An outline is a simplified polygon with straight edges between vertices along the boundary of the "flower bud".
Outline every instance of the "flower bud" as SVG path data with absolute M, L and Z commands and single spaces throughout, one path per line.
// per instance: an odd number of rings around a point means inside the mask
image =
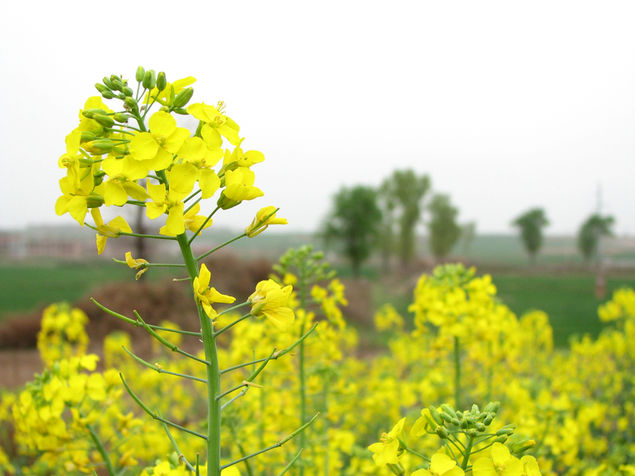
M 173 103 L 174 107 L 180 108 L 184 106 L 188 103 L 191 98 L 193 94 L 193 88 L 188 87 L 179 92 L 176 96 Z
M 443 425 L 444 423 L 442 417 L 434 406 L 430 406 L 429 409 L 430 414 L 434 421 L 439 425 Z
M 518 455 L 530 449 L 536 445 L 535 441 L 528 438 L 526 435 L 515 434 L 511 436 L 510 435 L 507 445 L 512 452 Z
M 471 408 L 471 414 L 474 415 L 478 415 L 480 413 L 479 408 L 477 404 L 473 404 Z
M 497 436 L 504 435 L 508 435 L 512 434 L 515 428 L 515 425 L 511 424 L 509 425 L 507 425 L 498 430 L 496 433 Z
M 122 91 L 124 85 L 120 77 L 119 77 L 115 75 L 111 75 L 110 80 L 112 87 L 111 89 L 115 90 Z
M 490 413 L 488 413 L 485 418 L 483 422 L 483 423 L 485 426 L 489 426 L 493 420 L 494 416 Z
M 174 112 L 181 115 L 188 115 L 188 113 L 186 109 L 182 108 L 176 108 L 172 110 Z
M 110 92 L 108 88 L 104 85 L 100 83 L 96 83 L 95 86 L 95 88 L 100 92 L 98 93 Z
M 129 111 L 134 114 L 138 113 L 138 106 L 136 101 L 131 97 L 126 97 L 124 101 L 124 107 Z
M 106 127 L 112 127 L 114 124 L 114 119 L 110 116 L 102 114 L 95 114 L 92 118 L 100 124 Z
M 112 90 L 112 89 L 116 89 L 113 86 L 113 84 L 109 78 L 108 77 L 104 77 L 102 80 L 103 84 L 108 88 Z
M 125 86 L 122 91 L 125 96 L 133 96 L 133 91 L 130 87 L 126 86 Z
M 447 429 L 446 428 L 442 426 L 438 426 L 435 430 L 436 434 L 442 439 L 446 439 L 449 437 L 449 433 Z
M 506 440 L 507 442 L 508 436 L 506 435 L 500 435 L 502 436 L 498 436 L 494 441 L 495 442 L 501 443 L 505 443 Z
M 112 92 L 108 90 L 102 92 L 102 97 L 104 97 L 106 99 L 113 99 L 115 96 L 116 95 Z
M 82 130 L 81 135 L 80 143 L 88 142 L 96 140 L 98 136 L 94 133 L 90 131 L 83 131 Z
M 158 76 L 157 77 L 156 86 L 159 91 L 163 91 L 166 88 L 167 84 L 166 76 L 164 72 L 159 72 Z
M 224 210 L 226 210 L 234 207 L 241 203 L 241 201 L 232 200 L 227 197 L 226 197 L 224 193 L 222 193 L 217 202 L 217 206 Z
M 480 432 L 484 432 L 486 428 L 484 424 L 480 422 L 479 421 L 476 425 L 476 430 L 478 430 Z
M 88 209 L 89 208 L 97 208 L 104 204 L 104 200 L 102 196 L 94 193 L 89 195 L 86 199 Z
M 446 412 L 454 418 L 458 417 L 457 416 L 457 414 L 453 407 L 447 404 L 442 404 L 441 407 L 442 410 Z
M 500 402 L 496 401 L 492 402 L 489 402 L 485 407 L 483 411 L 485 412 L 489 412 L 495 414 L 497 413 L 500 407 Z
M 90 119 L 93 119 L 96 114 L 101 114 L 106 116 L 107 112 L 101 109 L 95 108 L 92 109 L 86 109 L 82 111 L 82 115 Z
M 145 74 L 145 71 L 143 67 L 142 66 L 138 66 L 135 77 L 137 82 L 142 82 L 144 78 Z
M 127 114 L 123 113 L 117 113 L 113 115 L 115 122 L 125 123 L 129 120 L 131 116 Z
M 477 436 L 478 433 L 476 429 L 472 428 L 471 428 L 467 431 L 467 435 L 472 438 Z
M 143 80 L 142 84 L 144 88 L 149 89 L 151 89 L 155 87 L 156 83 L 156 79 L 155 74 L 153 70 L 148 70 L 150 71 L 146 71 Z
M 101 170 L 96 173 L 93 175 L 94 186 L 96 186 L 100 185 L 103 181 L 104 175 L 105 177 L 105 172 L 102 170 Z
M 101 153 L 110 152 L 116 144 L 112 140 L 106 139 L 99 139 L 90 142 L 86 144 L 86 148 L 96 152 Z

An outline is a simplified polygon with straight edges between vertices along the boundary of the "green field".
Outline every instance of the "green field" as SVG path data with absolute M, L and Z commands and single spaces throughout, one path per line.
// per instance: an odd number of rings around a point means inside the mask
M 565 346 L 571 335 L 588 333 L 596 336 L 602 327 L 597 317 L 597 307 L 603 301 L 596 298 L 594 292 L 594 277 L 589 274 L 555 274 L 546 268 L 527 271 L 520 267 L 512 272 L 493 272 L 493 278 L 498 290 L 498 296 L 518 315 L 530 310 L 539 309 L 547 312 L 554 330 L 555 345 Z M 50 260 L 25 263 L 0 265 L 0 320 L 14 313 L 31 311 L 50 303 L 62 300 L 74 301 L 87 295 L 95 288 L 106 283 L 132 280 L 134 272 L 126 267 L 104 260 L 93 260 L 85 262 L 55 262 Z M 380 279 L 381 274 L 374 268 L 370 267 L 363 270 L 364 279 L 369 279 L 373 284 L 373 308 L 377 309 L 383 303 L 390 302 L 404 315 L 408 315 L 407 308 L 412 299 L 412 290 L 416 276 L 411 276 L 406 279 Z M 635 276 L 617 277 L 608 276 L 607 300 L 613 290 L 623 286 L 635 287 Z M 154 269 L 149 275 L 150 279 L 162 278 L 166 274 Z M 346 267 L 341 267 L 342 275 L 348 275 Z M 364 335 L 369 335 L 369 329 L 359 329 L 364 331 Z
M 134 272 L 124 265 L 114 263 L 107 260 L 79 262 L 58 262 L 51 260 L 42 260 L 35 262 L 25 262 L 17 264 L 0 264 L 0 320 L 13 313 L 31 311 L 45 305 L 59 301 L 73 301 L 83 297 L 96 287 L 108 283 L 133 279 Z M 157 277 L 160 273 L 152 273 Z

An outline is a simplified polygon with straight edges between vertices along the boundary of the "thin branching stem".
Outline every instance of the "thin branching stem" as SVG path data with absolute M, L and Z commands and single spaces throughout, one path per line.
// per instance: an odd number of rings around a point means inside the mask
M 122 374 L 120 372 L 120 377 L 125 388 L 128 393 L 139 406 L 150 416 L 154 419 L 185 432 L 193 435 L 205 440 L 207 440 L 206 436 L 201 434 L 182 426 L 163 418 L 151 411 L 139 397 L 134 393 L 125 380 Z
M 197 262 L 203 259 L 213 253 L 237 240 L 246 236 L 247 236 L 245 232 L 243 234 L 236 237 L 220 245 L 215 248 L 204 253 L 197 257 L 196 258 Z
M 142 365 L 146 367 L 156 371 L 156 372 L 179 377 L 207 384 L 207 382 L 205 379 L 185 374 L 170 371 L 166 370 L 155 364 L 152 364 L 146 361 L 129 350 L 124 346 L 122 346 L 125 352 L 129 354 L 131 357 Z
M 221 374 L 259 363 L 268 360 L 275 360 L 285 355 L 293 350 L 301 341 L 305 339 L 314 331 L 318 324 L 319 323 L 315 323 L 301 338 L 295 341 L 292 345 L 285 349 L 277 353 L 274 353 L 271 358 L 264 358 L 258 359 L 243 363 L 221 370 Z
M 221 470 L 256 456 L 276 448 L 280 447 L 294 437 L 302 432 L 315 421 L 318 417 L 320 413 L 316 413 L 311 419 L 290 434 L 285 438 L 270 446 L 246 456 L 233 461 L 222 466 L 221 465 Z

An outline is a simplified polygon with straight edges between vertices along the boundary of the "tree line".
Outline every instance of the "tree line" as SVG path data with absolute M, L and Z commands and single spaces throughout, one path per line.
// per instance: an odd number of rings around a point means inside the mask
M 407 268 L 416 256 L 417 226 L 425 222 L 430 250 L 436 260 L 443 260 L 461 239 L 466 253 L 476 233 L 476 224 L 472 222 L 461 225 L 457 221 L 459 209 L 451 203 L 450 195 L 432 192 L 431 179 L 427 174 L 418 175 L 413 169 L 396 170 L 377 187 L 362 185 L 343 187 L 334 195 L 332 207 L 321 228 L 320 234 L 328 246 L 335 245 L 349 261 L 354 275 L 359 275 L 363 263 L 376 251 L 380 255 L 383 272 L 388 272 L 393 258 L 397 258 L 403 268 Z M 512 225 L 518 228 L 521 240 L 529 256 L 530 262 L 534 262 L 543 242 L 543 230 L 549 223 L 543 208 L 532 208 L 513 220 Z M 584 222 L 578 231 L 578 247 L 587 262 L 597 256 L 600 237 L 612 235 L 613 218 L 595 213 Z

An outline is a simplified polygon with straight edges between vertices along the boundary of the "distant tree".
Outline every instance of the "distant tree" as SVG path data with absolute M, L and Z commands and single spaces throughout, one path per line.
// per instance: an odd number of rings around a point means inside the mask
M 602 236 L 612 236 L 612 227 L 614 224 L 614 218 L 611 216 L 602 216 L 596 213 L 591 215 L 581 226 L 578 232 L 578 247 L 584 258 L 588 262 L 597 257 L 599 241 Z
M 460 231 L 460 241 L 462 245 L 462 250 L 464 255 L 468 255 L 470 247 L 476 235 L 476 222 L 472 221 L 462 225 Z
M 357 186 L 352 188 L 343 188 L 335 195 L 333 209 L 327 218 L 324 228 L 324 236 L 327 242 L 336 241 L 342 246 L 344 255 L 350 260 L 354 276 L 359 276 L 361 265 L 370 255 L 377 238 L 381 217 L 381 212 L 377 204 L 377 193 L 374 188 L 363 186 Z
M 430 213 L 430 221 L 428 222 L 429 240 L 431 250 L 435 258 L 439 259 L 448 255 L 456 243 L 460 235 L 460 228 L 456 220 L 458 213 L 458 209 L 451 205 L 449 196 L 444 194 L 436 194 L 429 203 L 428 209 Z
M 389 200 L 397 217 L 398 233 L 398 244 L 399 256 L 403 266 L 407 265 L 415 255 L 416 225 L 421 221 L 423 208 L 423 201 L 430 188 L 430 178 L 426 175 L 417 176 L 412 169 L 406 170 L 395 170 L 391 176 L 383 182 L 380 188 L 380 195 Z
M 378 204 L 382 217 L 378 229 L 377 244 L 380 251 L 382 267 L 384 273 L 390 273 L 390 261 L 396 247 L 396 238 L 395 227 L 396 223 L 395 212 L 396 205 L 394 197 L 388 194 L 381 186 L 378 193 Z
M 512 225 L 518 227 L 520 231 L 520 235 L 524 245 L 529 255 L 530 262 L 535 262 L 535 257 L 542 245 L 543 239 L 543 228 L 549 225 L 544 209 L 540 208 L 533 208 L 518 216 L 512 223 Z

